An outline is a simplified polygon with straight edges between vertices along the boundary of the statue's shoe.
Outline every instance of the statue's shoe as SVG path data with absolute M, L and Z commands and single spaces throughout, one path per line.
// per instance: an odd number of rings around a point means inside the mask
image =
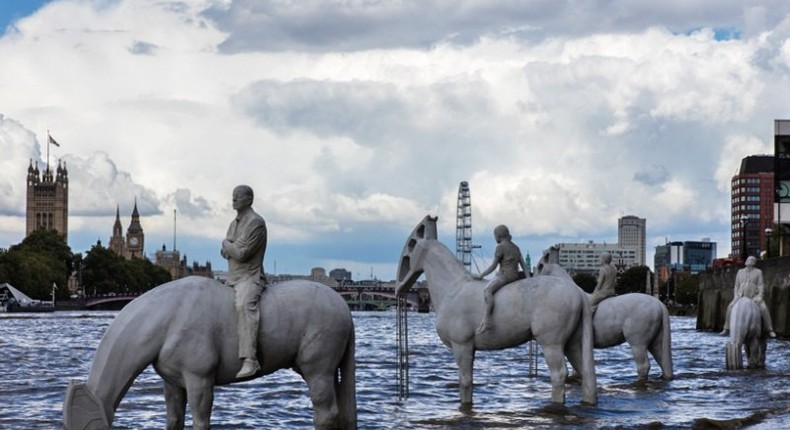
M 719 333 L 719 334 L 723 336 L 725 336 L 729 335 L 729 330 L 724 330 Z
M 253 359 L 245 359 L 242 367 L 236 375 L 236 379 L 242 379 L 250 377 L 256 374 L 260 370 L 260 366 L 257 360 Z
M 770 332 L 769 330 L 768 336 L 772 338 L 776 338 L 776 334 L 772 329 Z

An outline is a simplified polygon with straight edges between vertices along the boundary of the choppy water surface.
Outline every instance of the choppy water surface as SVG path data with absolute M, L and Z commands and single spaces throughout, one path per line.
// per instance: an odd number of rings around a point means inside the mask
M 627 346 L 596 351 L 599 400 L 597 407 L 581 406 L 581 387 L 570 384 L 565 407 L 550 405 L 550 377 L 541 356 L 537 378 L 527 376 L 527 346 L 496 352 L 478 352 L 475 367 L 474 408 L 469 412 L 459 411 L 456 367 L 450 351 L 441 344 L 435 332 L 434 314 L 413 314 L 409 315 L 411 398 L 398 403 L 395 388 L 395 313 L 359 313 L 354 313 L 356 328 L 358 421 L 360 429 L 399 429 L 640 428 L 733 428 L 767 429 L 790 428 L 790 341 L 769 341 L 767 369 L 758 371 L 724 371 L 724 339 L 716 334 L 696 331 L 694 318 L 672 317 L 673 353 L 676 377 L 671 381 L 659 380 L 660 370 L 651 357 L 651 380 L 644 384 L 635 384 L 635 367 Z M 56 312 L 48 315 L 0 314 L 0 429 L 62 429 L 62 402 L 69 379 L 86 379 L 97 344 L 116 312 Z M 262 379 L 216 389 L 212 429 L 312 429 L 311 407 L 303 380 L 292 371 L 283 370 Z M 150 367 L 136 381 L 118 408 L 114 429 L 164 429 L 165 411 L 161 380 Z

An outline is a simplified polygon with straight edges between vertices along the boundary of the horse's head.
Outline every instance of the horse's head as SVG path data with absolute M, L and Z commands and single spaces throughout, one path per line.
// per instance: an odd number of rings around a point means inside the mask
M 402 251 L 399 259 L 398 276 L 396 290 L 396 294 L 406 291 L 415 283 L 424 270 L 422 266 L 422 257 L 424 250 L 424 242 L 427 240 L 438 240 L 436 222 L 439 217 L 432 217 L 428 215 L 418 224 L 409 236 Z
M 549 267 L 552 265 L 559 265 L 559 248 L 555 246 L 552 246 L 544 252 L 536 267 L 536 275 L 543 275 L 548 274 Z

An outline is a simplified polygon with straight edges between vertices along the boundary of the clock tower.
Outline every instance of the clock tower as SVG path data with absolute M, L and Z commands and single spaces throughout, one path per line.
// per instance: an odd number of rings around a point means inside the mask
M 140 223 L 139 215 L 136 198 L 131 218 L 131 223 L 127 229 L 125 246 L 126 250 L 125 255 L 127 259 L 138 258 L 143 258 L 144 254 L 144 233 Z

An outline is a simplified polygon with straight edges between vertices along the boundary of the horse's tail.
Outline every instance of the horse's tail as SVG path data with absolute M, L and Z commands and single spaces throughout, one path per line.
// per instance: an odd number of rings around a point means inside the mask
M 593 348 L 594 348 L 594 339 L 592 315 L 592 308 L 584 292 L 579 287 L 579 294 L 582 304 L 582 316 L 581 320 L 582 328 L 582 380 L 583 402 L 592 405 L 597 404 L 597 389 Z
M 355 331 L 352 324 L 351 331 L 339 369 L 339 383 L 337 391 L 338 406 L 344 430 L 353 430 L 357 429 L 357 413 L 355 375 L 356 371 L 355 350 Z
M 668 380 L 672 379 L 674 377 L 673 368 L 673 364 L 671 348 L 671 331 L 669 313 L 666 307 L 662 305 L 662 320 L 660 337 L 661 347 L 661 358 L 662 378 Z

